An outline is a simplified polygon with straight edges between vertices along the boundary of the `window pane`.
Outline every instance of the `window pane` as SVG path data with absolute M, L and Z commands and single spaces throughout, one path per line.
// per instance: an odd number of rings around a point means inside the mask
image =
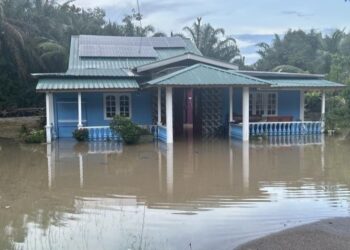
M 111 118 L 115 116 L 116 112 L 116 97 L 112 95 L 107 95 L 105 99 L 105 113 L 107 118 Z
M 269 93 L 267 96 L 267 109 L 268 115 L 276 115 L 277 113 L 277 94 L 275 93 Z
M 122 116 L 129 117 L 130 115 L 130 105 L 129 96 L 123 95 L 121 97 L 120 95 L 119 103 L 120 107 L 119 108 L 121 117 Z

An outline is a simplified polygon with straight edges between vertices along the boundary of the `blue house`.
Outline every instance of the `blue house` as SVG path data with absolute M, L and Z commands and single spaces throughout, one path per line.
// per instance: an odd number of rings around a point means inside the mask
M 184 132 L 184 128 L 190 128 L 197 136 L 208 136 L 225 134 L 248 142 L 250 135 L 263 135 L 272 136 L 322 133 L 324 129 L 325 105 L 325 91 L 333 91 L 343 87 L 343 85 L 325 80 L 323 75 L 281 73 L 248 71 L 242 71 L 232 64 L 205 57 L 201 53 L 190 40 L 179 37 L 122 37 L 81 35 L 72 36 L 68 69 L 66 73 L 33 74 L 38 80 L 37 91 L 46 94 L 46 111 L 47 123 L 46 127 L 47 141 L 58 138 L 71 138 L 74 130 L 78 128 L 85 128 L 89 130 L 89 139 L 94 140 L 119 139 L 117 135 L 112 134 L 109 128 L 110 121 L 116 115 L 126 116 L 139 125 L 153 130 L 157 139 L 170 143 Z M 319 91 L 322 96 L 321 118 L 316 121 L 304 121 L 304 95 L 305 91 Z

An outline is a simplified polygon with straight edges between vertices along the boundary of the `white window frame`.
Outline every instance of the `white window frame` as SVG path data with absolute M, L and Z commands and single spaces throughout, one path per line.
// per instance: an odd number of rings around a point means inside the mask
M 116 100 L 116 115 L 120 115 L 120 97 L 123 96 L 128 96 L 129 100 L 129 116 L 128 118 L 132 119 L 132 97 L 130 93 L 105 93 L 103 96 L 103 105 L 104 119 L 106 120 L 110 120 L 114 119 L 111 117 L 107 117 L 106 106 L 106 97 L 109 96 L 114 96 Z
M 261 116 L 264 117 L 269 117 L 278 116 L 278 92 L 273 92 L 269 91 L 269 92 L 262 91 L 260 92 L 252 92 L 250 97 L 253 99 L 251 100 L 252 106 L 251 114 L 256 116 L 256 108 L 257 94 L 262 94 L 263 101 L 263 105 L 264 115 Z M 276 97 L 276 107 L 275 105 L 276 112 L 277 113 L 268 115 L 268 95 L 270 94 L 274 94 Z

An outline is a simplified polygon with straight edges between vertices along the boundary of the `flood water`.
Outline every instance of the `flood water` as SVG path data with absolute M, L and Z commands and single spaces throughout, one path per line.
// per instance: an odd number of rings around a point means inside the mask
M 321 219 L 339 216 L 349 216 L 350 192 L 350 141 L 334 137 L 310 137 L 304 138 L 284 138 L 267 142 L 244 144 L 223 139 L 196 141 L 178 141 L 171 148 L 161 144 L 143 144 L 135 146 L 123 146 L 113 142 L 81 144 L 70 141 L 55 142 L 51 145 L 28 145 L 0 140 L 0 249 L 232 249 L 239 244 L 270 233 Z

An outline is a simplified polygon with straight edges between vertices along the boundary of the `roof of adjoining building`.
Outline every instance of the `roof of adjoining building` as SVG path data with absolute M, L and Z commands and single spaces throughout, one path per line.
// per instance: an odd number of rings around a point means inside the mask
M 309 78 L 305 79 L 287 79 L 283 78 L 285 79 L 269 79 L 270 83 L 271 82 L 276 84 L 271 87 L 278 88 L 285 88 L 312 89 L 332 89 L 343 88 L 345 85 L 337 83 L 322 79 L 313 79 Z
M 240 73 L 266 80 L 273 83 L 271 87 L 275 88 L 292 89 L 336 89 L 343 88 L 345 85 L 326 80 L 325 79 L 325 75 L 320 74 L 298 73 L 277 72 L 255 71 L 239 71 Z
M 269 86 L 273 84 L 268 81 L 246 75 L 233 71 L 224 70 L 219 68 L 203 64 L 196 64 L 191 66 L 174 72 L 160 77 L 147 82 L 146 85 L 157 86 L 261 86 Z
M 48 78 L 44 79 L 40 79 L 37 85 L 36 90 L 40 92 L 47 91 L 63 91 L 67 90 L 71 91 L 80 90 L 108 90 L 129 89 L 127 90 L 139 89 L 139 86 L 135 79 L 131 78 L 106 79 L 80 79 L 76 78 L 72 79 L 65 78 L 61 79 L 55 78 Z

